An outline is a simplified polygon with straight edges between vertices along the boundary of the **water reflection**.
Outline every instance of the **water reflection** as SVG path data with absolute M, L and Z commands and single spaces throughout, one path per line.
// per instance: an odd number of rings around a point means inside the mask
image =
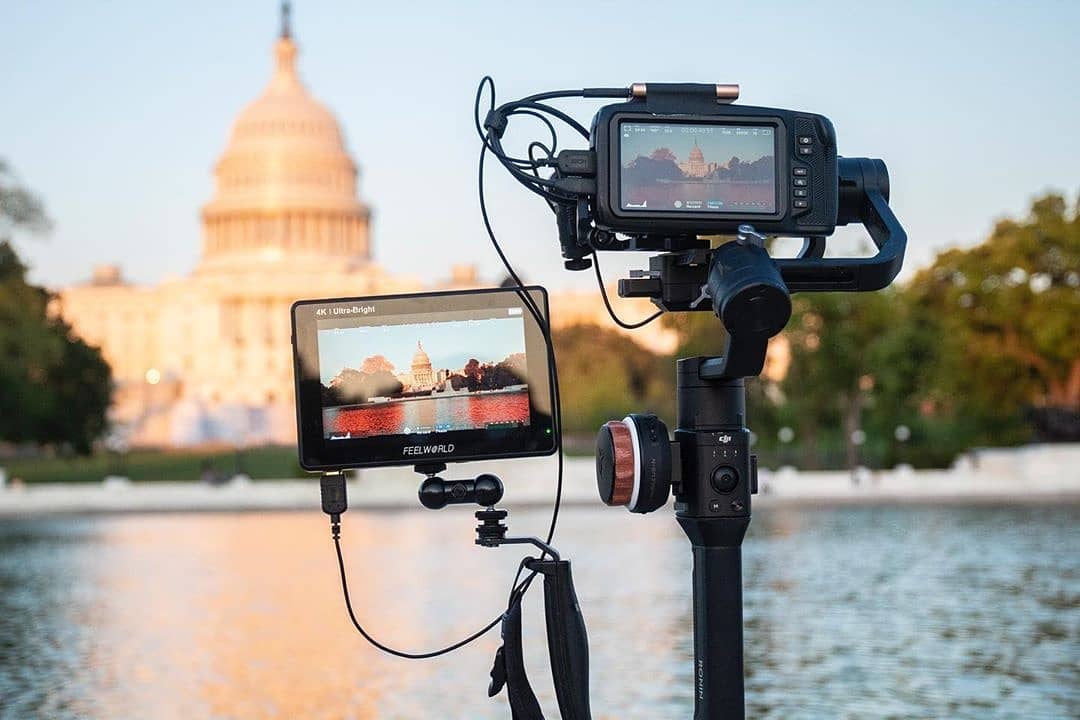
M 354 437 L 366 437 L 372 435 L 401 434 L 407 432 L 424 432 L 484 428 L 491 424 L 527 425 L 530 419 L 530 397 L 527 389 L 515 392 L 501 391 L 489 394 L 469 394 L 427 397 L 361 407 L 323 409 L 324 428 L 331 433 L 349 433 Z
M 148 718 L 507 718 L 505 705 L 484 696 L 496 635 L 445 659 L 409 662 L 380 655 L 355 636 L 343 612 L 325 520 L 320 514 L 176 515 L 0 522 L 0 718 L 131 717 Z M 1080 712 L 1078 637 L 1080 633 L 1080 568 L 1075 539 L 1080 512 L 1073 508 L 958 509 L 886 508 L 819 509 L 779 507 L 759 511 L 747 542 L 744 562 L 750 714 L 760 718 L 1012 717 L 1064 718 Z M 564 514 L 559 546 L 574 558 L 578 590 L 590 630 L 595 718 L 655 718 L 690 717 L 689 551 L 675 523 L 659 515 L 641 519 L 624 513 L 571 509 Z M 458 638 L 495 616 L 518 558 L 510 551 L 484 551 L 471 545 L 473 520 L 466 509 L 439 512 L 347 513 L 344 538 L 357 612 L 380 638 L 407 649 L 430 649 Z M 540 593 L 527 600 L 527 663 L 549 717 L 557 717 L 548 674 Z M 541 535 L 547 519 L 542 511 L 514 511 L 513 531 Z

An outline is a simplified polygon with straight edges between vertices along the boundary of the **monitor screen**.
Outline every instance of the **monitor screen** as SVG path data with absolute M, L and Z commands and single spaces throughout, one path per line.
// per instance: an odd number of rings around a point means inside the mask
M 324 437 L 332 441 L 381 435 L 431 434 L 467 430 L 528 426 L 530 419 L 526 349 L 521 308 L 493 308 L 470 311 L 468 320 L 453 311 L 383 317 L 374 322 L 362 318 L 317 320 Z
M 777 212 L 776 153 L 777 129 L 773 126 L 625 121 L 619 124 L 620 174 L 620 209 L 625 212 L 770 214 Z
M 426 461 L 428 455 L 454 460 L 539 454 L 554 447 L 548 363 L 542 334 L 516 290 L 496 290 L 314 301 L 305 301 L 294 306 L 298 395 L 302 464 L 306 467 L 390 465 Z M 534 290 L 541 308 L 547 307 L 543 292 Z

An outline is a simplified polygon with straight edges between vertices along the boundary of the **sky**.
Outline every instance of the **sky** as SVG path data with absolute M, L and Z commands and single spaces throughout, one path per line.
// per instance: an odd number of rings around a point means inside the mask
M 397 374 L 409 372 L 413 356 L 420 341 L 435 370 L 443 369 L 460 370 L 471 357 L 483 362 L 500 362 L 512 354 L 525 352 L 523 320 L 519 317 L 436 323 L 368 326 L 320 331 L 318 337 L 321 381 L 326 386 L 344 368 L 358 369 L 367 357 L 381 355 L 391 362 Z
M 476 196 L 477 142 L 471 107 L 480 77 L 493 74 L 502 101 L 549 89 L 628 85 L 634 82 L 739 82 L 745 104 L 801 109 L 827 115 L 836 127 L 841 155 L 883 157 L 890 169 L 893 207 L 909 232 L 908 274 L 944 247 L 977 243 L 1001 217 L 1023 215 L 1033 197 L 1052 189 L 1076 198 L 1080 152 L 1075 127 L 1080 116 L 1075 31 L 1080 25 L 1080 2 L 832 2 L 572 2 L 342 3 L 296 0 L 292 16 L 302 75 L 314 96 L 333 108 L 360 168 L 360 196 L 374 208 L 373 253 L 386 269 L 436 280 L 454 263 L 471 262 L 494 284 L 504 276 L 481 225 Z M 95 263 L 119 262 L 130 279 L 148 283 L 192 270 L 200 250 L 199 207 L 212 197 L 212 169 L 238 112 L 258 95 L 270 76 L 279 13 L 273 0 L 214 2 L 6 0 L 0 29 L 0 152 L 24 184 L 40 194 L 55 225 L 49 237 L 16 239 L 36 281 L 54 287 L 86 279 Z M 523 277 L 555 288 L 591 286 L 592 274 L 563 271 L 553 219 L 546 206 L 495 166 L 488 175 L 493 226 Z M 607 254 L 603 265 L 609 280 L 647 260 L 630 254 Z M 586 124 L 601 103 L 577 100 L 561 104 Z M 520 151 L 539 127 L 508 134 L 508 149 Z

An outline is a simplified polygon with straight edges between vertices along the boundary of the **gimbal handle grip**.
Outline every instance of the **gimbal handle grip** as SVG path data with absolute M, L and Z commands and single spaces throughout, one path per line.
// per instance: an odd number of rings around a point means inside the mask
M 889 285 L 900 271 L 906 247 L 907 235 L 888 203 L 889 193 L 889 180 L 886 166 L 881 160 L 868 158 L 838 158 L 838 169 L 840 186 L 838 224 L 845 225 L 856 221 L 864 225 L 878 250 L 875 256 L 868 258 L 832 258 L 808 257 L 775 259 L 785 283 L 791 292 L 824 291 L 871 291 L 881 289 Z

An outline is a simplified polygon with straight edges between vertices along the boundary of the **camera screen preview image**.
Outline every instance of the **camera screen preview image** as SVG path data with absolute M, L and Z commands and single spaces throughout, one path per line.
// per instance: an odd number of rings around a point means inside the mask
M 394 435 L 426 434 L 472 430 L 511 429 L 530 425 L 531 414 L 523 308 L 501 308 L 461 312 L 390 316 L 378 320 L 361 318 L 319 320 L 317 334 L 324 440 L 331 441 Z
M 624 211 L 659 212 L 711 212 L 772 214 L 776 212 L 776 128 L 769 126 L 710 125 L 689 123 L 621 122 L 620 127 L 620 208 Z

